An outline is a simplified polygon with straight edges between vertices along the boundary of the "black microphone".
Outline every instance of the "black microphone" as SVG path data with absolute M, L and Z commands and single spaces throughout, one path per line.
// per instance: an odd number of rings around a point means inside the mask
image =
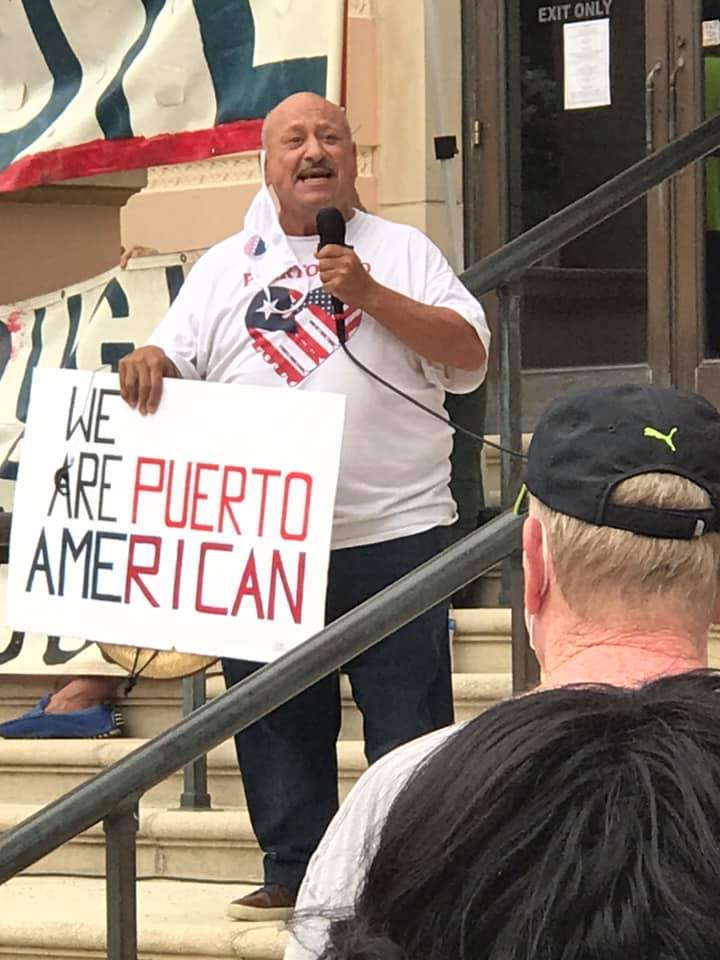
M 346 227 L 345 220 L 340 210 L 334 207 L 320 209 L 316 218 L 316 226 L 319 237 L 318 250 L 329 244 L 345 246 L 345 233 Z M 337 297 L 332 296 L 332 306 L 336 327 L 337 336 L 341 344 L 346 343 L 346 336 L 344 310 L 344 305 Z

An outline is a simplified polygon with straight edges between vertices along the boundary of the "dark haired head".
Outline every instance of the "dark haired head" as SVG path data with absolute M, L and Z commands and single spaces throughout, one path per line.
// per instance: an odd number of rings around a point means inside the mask
M 720 673 L 701 671 L 658 680 L 634 690 L 602 686 L 560 688 L 501 703 L 464 727 L 434 754 L 399 795 L 389 814 L 353 916 L 333 922 L 324 960 L 598 960 L 717 960 L 720 946 Z

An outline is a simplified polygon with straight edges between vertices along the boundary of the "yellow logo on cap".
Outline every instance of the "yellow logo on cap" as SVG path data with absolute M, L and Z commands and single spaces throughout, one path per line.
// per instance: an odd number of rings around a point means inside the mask
M 670 448 L 672 452 L 677 452 L 673 439 L 674 435 L 678 432 L 678 427 L 673 427 L 668 434 L 664 434 L 660 431 L 652 427 L 645 427 L 644 432 L 645 437 L 659 440 L 664 443 Z

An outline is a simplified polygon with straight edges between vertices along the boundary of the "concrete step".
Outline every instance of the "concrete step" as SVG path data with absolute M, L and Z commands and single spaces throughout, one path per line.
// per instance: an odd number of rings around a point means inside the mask
M 249 960 L 281 960 L 287 936 L 282 923 L 238 923 L 225 919 L 226 903 L 251 889 L 223 883 L 194 883 L 164 880 L 146 880 L 138 883 L 138 960 L 209 960 L 216 957 Z M 22 876 L 0 887 L 0 957 L 16 960 L 105 960 L 105 882 L 98 879 L 67 877 L 34 877 Z
M 167 729 L 182 718 L 182 689 L 179 681 L 145 681 L 141 680 L 129 698 L 121 698 L 118 703 L 125 720 L 125 734 L 133 738 L 150 738 Z M 488 662 L 490 674 L 510 674 L 509 647 L 500 637 L 493 637 L 491 625 L 477 627 L 485 633 L 457 640 L 454 646 L 455 670 L 468 664 Z M 0 678 L 0 722 L 16 717 L 32 707 L 47 691 L 47 683 L 41 679 L 28 677 Z M 456 673 L 453 680 L 457 720 L 468 719 L 485 707 L 489 695 L 492 700 L 497 699 L 495 690 L 487 692 L 482 683 L 478 685 L 477 674 Z M 362 717 L 353 702 L 348 678 L 341 677 L 342 719 L 341 740 L 362 739 Z M 209 676 L 207 686 L 209 697 L 217 696 L 225 690 L 223 677 Z M 497 678 L 497 690 L 504 691 L 503 678 Z M 507 663 L 506 671 L 500 670 Z
M 46 803 L 69 790 L 126 755 L 146 741 L 140 738 L 127 737 L 104 740 L 0 740 L 0 777 L 2 803 Z M 467 719 L 510 693 L 510 676 L 503 674 L 462 674 L 455 677 L 457 719 Z M 214 805 L 223 808 L 245 808 L 245 802 L 233 744 L 229 741 L 210 752 L 208 759 L 209 788 Z M 341 740 L 338 745 L 340 792 L 343 799 L 366 765 L 361 740 Z M 182 790 L 182 775 L 178 773 L 152 789 L 145 797 L 146 804 L 158 807 L 176 807 Z
M 126 723 L 126 734 L 135 737 L 149 737 L 169 728 L 182 717 L 182 687 L 180 681 L 141 680 L 140 680 L 129 698 L 119 697 L 118 704 L 122 710 Z M 0 723 L 18 716 L 32 707 L 54 687 L 46 678 L 26 676 L 0 676 Z
M 453 647 L 453 670 L 459 674 L 470 673 L 511 674 L 511 613 L 508 608 L 490 608 L 462 609 L 455 610 L 453 615 L 456 623 Z
M 460 609 L 454 611 L 456 629 L 453 647 L 453 668 L 456 675 L 471 674 L 511 674 L 512 668 L 511 643 L 511 613 L 508 608 L 490 608 Z M 709 666 L 720 670 L 720 625 L 715 625 L 710 629 L 708 640 Z
M 478 700 L 476 676 L 489 674 L 509 676 L 511 672 L 511 650 L 510 641 L 511 617 L 508 608 L 489 608 L 459 609 L 454 611 L 456 626 L 453 650 L 454 681 L 458 719 L 466 719 L 487 705 L 485 693 Z M 182 688 L 180 681 L 140 681 L 130 697 L 118 701 L 126 720 L 126 732 L 131 737 L 148 738 L 176 723 L 181 717 Z M 0 722 L 17 716 L 35 704 L 48 690 L 47 681 L 30 677 L 0 677 Z M 342 739 L 357 740 L 362 736 L 361 718 L 353 704 L 347 679 L 343 677 L 343 720 Z M 709 633 L 710 665 L 720 668 L 720 631 L 716 628 Z M 218 674 L 208 677 L 208 694 L 214 697 L 224 689 L 222 678 Z M 498 691 L 509 688 L 506 682 L 498 679 Z M 491 693 L 490 700 L 496 699 L 496 693 Z
M 478 608 L 454 611 L 456 625 L 453 649 L 454 670 L 458 673 L 511 673 L 510 644 L 510 611 L 502 608 Z M 127 736 L 143 738 L 150 737 L 176 723 L 182 715 L 182 685 L 180 681 L 150 681 L 141 679 L 128 699 L 120 697 L 119 703 L 125 718 Z M 0 677 L 0 722 L 14 718 L 31 708 L 49 690 L 48 679 L 33 677 Z M 361 737 L 361 720 L 352 703 L 349 687 L 346 680 L 343 686 L 343 739 L 357 739 Z M 208 679 L 208 695 L 215 696 L 225 688 L 217 667 L 213 668 Z M 458 717 L 467 717 L 467 706 L 459 701 Z M 459 688 L 457 694 L 461 702 L 464 694 Z
M 454 669 L 456 674 L 511 673 L 510 631 L 511 625 L 510 610 L 498 606 L 454 610 L 456 626 L 453 648 Z M 169 727 L 181 717 L 182 689 L 180 681 L 149 681 L 141 679 L 129 698 L 120 698 L 119 703 L 125 716 L 127 734 L 133 737 L 150 737 Z M 48 681 L 34 677 L 0 677 L 0 722 L 18 716 L 36 703 L 48 690 Z M 343 739 L 358 739 L 361 735 L 361 719 L 353 704 L 347 680 L 343 677 Z M 464 683 L 462 679 L 456 682 L 459 719 L 465 718 L 475 709 L 464 693 Z M 720 633 L 716 630 L 710 635 L 710 664 L 720 666 Z M 225 686 L 215 667 L 212 675 L 208 677 L 208 694 L 215 697 Z
M 481 577 L 467 586 L 462 592 L 462 605 L 457 609 L 470 608 L 495 608 L 503 605 L 502 596 L 502 574 L 501 565 L 488 571 Z
M 262 877 L 261 858 L 244 805 L 244 796 L 232 746 L 226 743 L 211 753 L 209 760 L 209 785 L 214 809 L 200 812 L 180 810 L 178 804 L 182 786 L 179 774 L 153 789 L 143 801 L 138 838 L 138 869 L 139 877 L 257 882 Z M 43 805 L 126 755 L 145 741 L 128 738 L 121 740 L 37 741 L 0 741 L 0 776 L 3 786 L 0 808 L 0 831 L 11 829 Z M 99 824 L 31 868 L 30 872 L 99 877 L 104 876 L 104 837 Z M 455 676 L 457 718 L 464 721 L 510 693 L 510 676 L 499 674 L 468 674 Z M 359 739 L 338 744 L 341 798 L 345 796 L 365 767 L 362 744 Z
M 501 479 L 500 462 L 501 452 L 492 447 L 484 444 L 481 454 L 481 465 L 483 480 L 485 501 L 488 506 L 498 506 L 501 501 Z M 522 452 L 527 452 L 532 434 L 528 433 L 522 435 Z M 496 444 L 501 443 L 499 435 L 488 434 L 487 439 Z
M 3 802 L 9 804 L 29 803 L 43 805 L 62 795 L 119 760 L 146 742 L 140 739 L 118 738 L 110 740 L 0 740 L 0 779 Z M 213 806 L 222 809 L 245 809 L 245 798 L 232 744 L 226 743 L 210 752 L 208 759 L 208 777 Z M 366 766 L 361 742 L 345 741 L 338 745 L 340 770 L 339 781 L 341 796 L 345 796 Z M 178 773 L 150 790 L 144 799 L 144 805 L 169 809 L 177 808 L 182 790 L 182 775 Z
M 146 806 L 141 811 L 137 842 L 137 870 L 140 879 L 168 879 L 238 883 L 257 883 L 262 881 L 262 855 L 255 839 L 247 811 L 238 809 L 199 811 L 171 810 Z M 27 874 L 49 874 L 100 878 L 105 876 L 105 840 L 102 825 L 98 824 L 28 868 Z M 0 832 L 12 829 L 40 809 L 40 804 L 21 804 L 0 803 Z
M 159 878 L 256 882 L 262 878 L 261 856 L 245 808 L 243 791 L 232 745 L 224 744 L 209 755 L 209 785 L 214 809 L 206 811 L 179 810 L 179 798 L 182 786 L 179 774 L 150 791 L 143 801 L 138 836 L 138 875 L 146 879 Z M 145 741 L 128 738 L 122 740 L 0 741 L 0 776 L 3 786 L 0 808 L 0 832 L 10 829 L 26 819 L 41 806 L 125 756 Z M 29 869 L 31 873 L 104 877 L 104 836 L 99 824 Z M 510 677 L 502 674 L 456 675 L 457 719 L 465 720 L 510 693 Z M 342 800 L 366 766 L 361 741 L 346 741 L 338 745 Z
M 3 803 L 46 804 L 123 758 L 147 741 L 134 738 L 115 738 L 106 740 L 0 740 L 0 778 Z M 211 752 L 208 759 L 208 772 L 213 804 L 221 808 L 237 808 L 246 806 L 232 742 L 226 742 Z M 182 789 L 182 776 L 178 773 L 152 789 L 143 799 L 148 806 L 176 809 Z M 344 745 L 345 769 L 348 776 L 355 774 L 362 755 L 360 744 Z
M 511 649 L 511 613 L 508 608 L 492 608 L 460 609 L 454 612 L 456 630 L 453 648 L 454 669 L 457 674 L 472 673 L 497 673 L 510 674 L 512 666 Z M 710 630 L 708 637 L 709 667 L 720 669 L 720 625 L 714 625 Z

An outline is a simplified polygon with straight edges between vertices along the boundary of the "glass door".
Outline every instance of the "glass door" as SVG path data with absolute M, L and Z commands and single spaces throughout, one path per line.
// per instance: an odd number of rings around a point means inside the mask
M 677 225 L 674 235 L 673 270 L 677 292 L 677 311 L 675 316 L 677 352 L 676 362 L 678 386 L 699 390 L 720 406 L 720 150 L 684 175 L 675 178 L 673 204 Z M 674 42 L 676 50 L 685 53 L 688 73 L 677 86 L 678 133 L 720 112 L 720 0 L 674 0 Z
M 647 9 L 637 0 L 596 0 L 592 2 L 554 3 L 525 1 L 511 4 L 510 37 L 514 36 L 508 75 L 516 112 L 509 125 L 520 133 L 510 150 L 510 223 L 513 236 L 525 231 L 641 159 L 655 145 L 653 127 L 661 68 L 655 68 L 655 45 L 665 37 L 666 25 L 658 0 L 650 0 Z M 666 306 L 656 285 L 667 268 L 666 253 L 650 234 L 657 230 L 653 198 L 641 200 L 557 252 L 526 275 L 523 325 L 524 405 L 527 421 L 559 392 L 574 385 L 668 379 L 668 339 L 654 329 Z
M 668 98 L 673 79 L 669 62 L 670 8 L 664 0 L 606 0 L 570 4 L 524 3 L 515 5 L 518 13 L 521 145 L 511 161 L 513 232 L 524 230 L 591 190 L 667 142 L 670 136 Z M 671 323 L 669 185 L 663 186 L 569 245 L 527 275 L 523 339 L 526 406 L 540 408 L 559 391 L 572 385 L 621 382 L 673 382 Z

